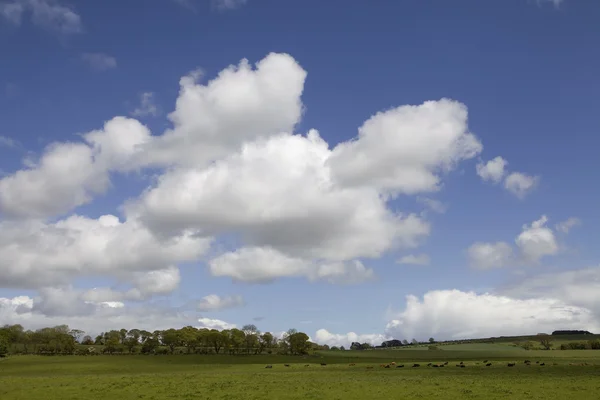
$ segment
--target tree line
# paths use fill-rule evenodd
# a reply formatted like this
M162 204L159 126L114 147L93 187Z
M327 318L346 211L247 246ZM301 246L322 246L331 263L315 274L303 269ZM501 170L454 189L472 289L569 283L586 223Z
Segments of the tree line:
M80 355L97 354L237 354L241 355L264 354L280 354L303 355L315 350L329 350L327 345L321 346L310 341L306 333L291 329L278 338L269 332L260 332L255 325L249 324L239 329L235 328L223 330L200 328L189 326L178 329L156 330L152 332L141 329L125 329L105 331L93 337L78 329L72 329L67 325L43 328L34 331L25 329L18 325L6 325L0 328L0 357L9 354L38 354L43 355L76 354Z

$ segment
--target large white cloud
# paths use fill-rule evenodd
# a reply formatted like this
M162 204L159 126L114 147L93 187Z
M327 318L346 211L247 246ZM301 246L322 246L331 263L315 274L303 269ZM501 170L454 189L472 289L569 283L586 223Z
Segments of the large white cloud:
M105 191L110 185L109 172L127 170L127 164L132 156L140 149L140 145L150 139L150 131L136 120L122 117L116 117L106 123L102 130L92 131L82 136L86 143L54 143L47 147L40 159L25 169L0 179L0 214L6 217L33 218L45 218L63 214L78 206L89 203L94 196Z
M209 248L210 239L197 236L195 232L187 231L178 236L163 240L158 239L144 227L134 221L120 222L116 216L106 215L96 219L74 215L66 219L53 223L45 223L38 221L8 221L0 222L0 287L37 287L68 283L72 277L90 275L117 276L143 286L156 288L161 285L172 285L174 280L179 281L178 270L166 268L175 263L196 260ZM135 274L135 272L163 270L151 276Z
M342 187L332 181L331 168L326 164L331 152L316 131L310 131L307 136L284 134L244 144L241 151L218 161L206 168L175 168L160 177L156 186L145 192L139 201L130 203L127 209L129 215L143 221L155 231L170 233L189 228L197 229L206 235L216 235L235 231L250 247L268 247L295 259L341 261L362 257L378 257L388 250L399 247L415 247L429 232L429 224L414 214L403 215L389 210L384 198L376 189L367 187Z
M387 325L385 333L397 339L416 339L425 340L432 336L437 339L452 339L533 334L540 332L550 332L557 329L583 329L593 331L600 331L600 323L589 309L572 305L563 301L546 297L531 299L518 299L505 296L453 290L435 290L425 294L422 299L411 295L407 297L406 308L395 316Z
M362 186L373 187L395 194L399 193L412 194L439 190L440 180L439 172L451 170L459 161L472 158L481 152L482 146L476 137L468 131L467 118L467 109L464 104L448 99L442 99L438 101L428 101L420 105L405 105L374 115L360 127L357 140L344 142L336 146L328 162L331 166L334 180L344 186Z
M205 85L198 83L201 73L196 71L180 80L181 87L175 110L168 116L175 126L160 136L154 138L135 159L136 164L162 166L174 164L201 166L210 161L218 159L238 150L242 143L284 132L292 132L295 125L299 122L303 109L301 97L307 72L289 55L272 53L256 64L255 70L245 58L236 66L230 66Z
M324 280L333 283L357 283L370 280L374 277L374 271L364 266L360 261L338 262L317 262L288 256L272 248L251 247L253 248L242 248L234 252L226 253L213 259L209 263L211 273L215 276L227 276L236 281L241 281L259 283L271 282L277 278L290 277L305 277L311 280Z
M118 302L88 303L82 303L79 298L73 297L68 288L62 291L54 289L51 302L43 305L43 301L49 301L48 296L40 298L33 298L26 296L21 296L13 298L0 298L0 320L4 324L20 324L29 329L37 329L45 327L66 324L72 328L81 329L92 335L96 335L111 329L145 329L150 331L184 327L189 325L196 326L204 326L203 321L199 321L196 313L183 312L171 307L165 307L158 304L139 304L134 307L130 307ZM60 293L66 293L67 299L60 301ZM72 300L76 302L75 306L69 305L67 300Z
M550 273L540 274L522 279L518 283L499 288L498 292L504 295L528 299L543 297L548 297L558 299L572 305L586 308L590 310L600 319L600 267L591 267L588 268L564 271L554 271Z

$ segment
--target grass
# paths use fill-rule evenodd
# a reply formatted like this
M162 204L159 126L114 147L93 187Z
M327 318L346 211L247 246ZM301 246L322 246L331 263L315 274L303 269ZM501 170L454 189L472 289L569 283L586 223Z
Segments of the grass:
M437 397L447 399L586 399L600 398L600 351L556 351L486 352L475 350L431 351L409 350L400 351L384 350L380 351L329 351L306 357L270 356L209 356L203 355L155 356L60 356L52 357L30 356L15 356L0 361L0 400L28 399L84 399L88 400L105 399L229 399L360 399L405 398L415 399ZM380 368L380 364L393 361L406 364L404 368ZM429 368L424 365L428 362L442 362L448 360L449 366L442 368ZM505 362L509 359L517 362L517 366L508 369ZM460 361L467 363L467 368L457 368L453 365ZM521 362L527 358L535 362L528 367ZM486 368L482 362L486 358L494 364ZM410 368L413 362L421 363L421 368ZM539 359L547 364L543 367L534 363ZM265 364L273 364L273 369L264 369Z

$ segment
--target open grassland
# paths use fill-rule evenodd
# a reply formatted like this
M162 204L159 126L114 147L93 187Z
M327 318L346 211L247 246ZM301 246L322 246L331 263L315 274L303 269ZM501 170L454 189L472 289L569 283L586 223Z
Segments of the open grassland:
M204 355L154 356L92 356L88 357L66 356L43 357L39 356L15 356L0 361L0 400L68 399L211 399L333 399L428 398L441 396L445 399L583 399L600 398L600 351L525 351L517 355L511 352L445 351L391 351L331 351L305 357L281 356L208 356ZM439 364L449 361L444 368L426 367L429 362ZM381 366L393 361L405 367L385 368ZM515 367L506 367L509 359L516 362ZM533 362L529 367L522 362L527 358ZM486 359L493 363L489 368L482 363ZM461 361L465 364L465 368L455 367ZM266 364L274 365L272 369L265 369ZM413 368L413 363L419 363L421 367ZM546 365L535 364L538 360Z

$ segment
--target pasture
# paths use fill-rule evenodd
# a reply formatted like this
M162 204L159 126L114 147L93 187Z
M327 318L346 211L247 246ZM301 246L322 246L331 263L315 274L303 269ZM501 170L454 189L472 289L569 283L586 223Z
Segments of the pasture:
M323 399L437 398L452 399L585 399L600 398L600 351L536 351L510 352L458 351L384 350L380 351L328 351L305 357L273 355L241 356L213 355L139 356L16 356L0 360L0 400L33 399L120 399ZM441 364L448 361L444 368L427 367L427 362ZM398 364L389 368L381 367L393 361ZM485 367L482 360L490 360L491 366ZM517 362L514 367L506 367L509 361ZM526 358L533 362L528 366L523 362ZM466 368L455 367L462 361ZM268 363L274 368L265 369ZM546 365L535 364L538 360ZM420 367L411 367L418 362Z

